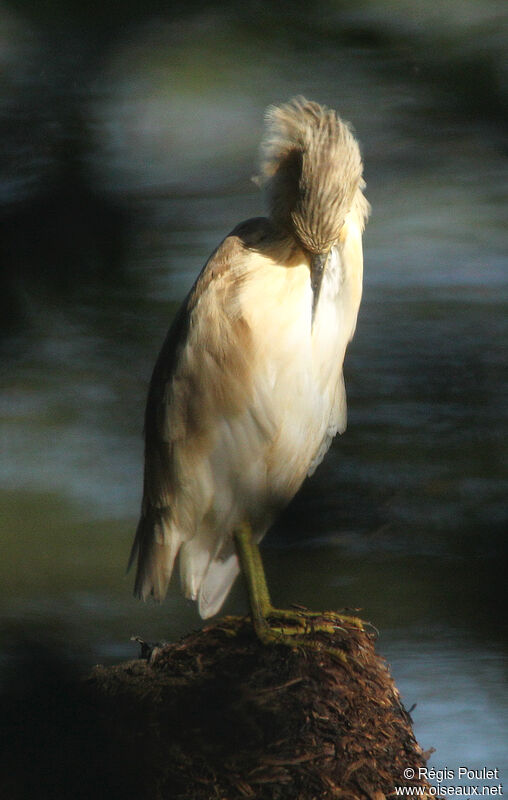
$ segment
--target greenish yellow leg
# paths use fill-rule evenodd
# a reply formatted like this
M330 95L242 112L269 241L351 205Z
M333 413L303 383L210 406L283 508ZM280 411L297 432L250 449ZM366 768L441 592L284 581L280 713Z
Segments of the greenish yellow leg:
M267 617L270 615L271 603L261 558L257 544L253 542L251 529L248 524L244 524L235 534L236 545L242 571L246 581L254 627L259 638L263 640L268 629Z
M362 620L352 616L341 615L336 612L319 613L292 609L277 609L272 606L258 544L253 541L251 527L245 523L234 535L241 567L246 580L254 628L260 640L265 643L283 643L293 647L300 645L311 647L316 645L303 638L302 634L317 631L333 634L344 624L363 630ZM281 620L281 626L273 626L268 620ZM334 650L334 654L343 658L344 654Z

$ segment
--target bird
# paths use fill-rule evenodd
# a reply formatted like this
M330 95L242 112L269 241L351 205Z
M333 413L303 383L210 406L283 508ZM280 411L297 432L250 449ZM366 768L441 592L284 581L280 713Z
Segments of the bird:
M255 181L265 192L269 214L239 223L210 256L176 315L153 369L145 412L145 459L142 507L129 562L137 561L134 593L138 598L163 601L177 559L184 596L196 601L202 619L218 614L240 570L246 579L252 619L260 638L269 628L269 616L274 615L258 545L280 513L323 459L335 435L345 431L347 414L343 367L346 348L355 331L362 292L363 261L362 235L369 213L360 149L351 128L334 110L299 96L283 104L268 106L260 152L260 169Z

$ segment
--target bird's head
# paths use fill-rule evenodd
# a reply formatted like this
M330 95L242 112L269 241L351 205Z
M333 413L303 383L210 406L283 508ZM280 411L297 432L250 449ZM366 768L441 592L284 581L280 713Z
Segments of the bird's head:
M271 219L276 227L295 237L303 250L309 254L311 267L311 280L316 306L322 278L331 248L343 240L346 219L352 211L356 216L356 222L362 230L370 208L362 192L365 184L362 177L363 167L359 147L347 123L342 121L335 111L300 97L280 106L271 106L267 109L265 134L261 146L261 174L257 182L267 186Z

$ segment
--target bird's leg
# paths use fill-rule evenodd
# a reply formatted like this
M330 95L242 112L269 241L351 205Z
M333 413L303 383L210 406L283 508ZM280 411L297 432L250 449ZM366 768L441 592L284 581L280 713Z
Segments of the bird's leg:
M278 609L273 607L271 603L262 561L258 545L253 541L251 526L246 522L235 533L235 540L241 567L246 580L254 628L259 639L265 643L279 642L293 646L303 645L310 646L310 642L303 641L302 634L319 631L332 634L345 626L363 630L363 622L358 618L333 612L324 613L293 609ZM279 625L273 625L270 620L281 621Z
M263 641L268 630L267 618L272 607L263 566L257 544L253 541L251 526L245 522L235 533L235 542L242 571L246 581L254 628L259 638Z
M284 642L294 646L297 642L290 636L303 631L302 616L295 611L276 609L272 606L258 544L253 540L251 526L245 522L235 533L236 546L242 570L246 580L254 628L258 637L263 643ZM268 621L275 619L291 624L275 626Z

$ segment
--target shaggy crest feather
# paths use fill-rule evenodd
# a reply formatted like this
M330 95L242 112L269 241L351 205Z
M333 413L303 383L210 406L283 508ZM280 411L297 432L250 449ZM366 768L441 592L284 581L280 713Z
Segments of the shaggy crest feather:
M261 147L261 175L256 181L267 186L271 215L275 224L295 233L305 249L312 253L325 253L339 239L346 215L354 206L364 225L370 210L361 190L365 185L362 176L363 167L359 148L349 126L332 110L299 96L281 106L270 106L265 114L266 130Z

